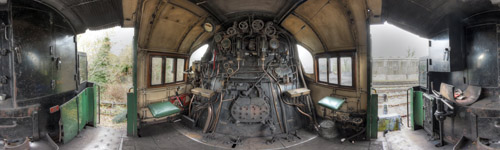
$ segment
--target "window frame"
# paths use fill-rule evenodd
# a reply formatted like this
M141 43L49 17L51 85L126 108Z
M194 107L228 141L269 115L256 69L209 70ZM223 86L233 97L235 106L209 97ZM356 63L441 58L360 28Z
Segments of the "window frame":
M328 52L317 54L314 57L315 71L316 83L333 86L338 87L347 88L351 88L355 89L357 85L356 84L356 75L357 73L355 68L356 64L356 51L354 50L347 50L349 51ZM342 77L341 58L343 57L349 57L351 58L352 80L352 86L342 85L342 80L341 75ZM330 82L330 63L331 65L330 59L332 58L337 58L337 84L331 83ZM321 58L326 58L327 69L326 78L327 78L326 82L324 81L320 81L319 78L320 74L319 69L319 59Z
M184 63L183 70L181 71L185 71L187 68L186 64L189 62L189 57L185 55L168 53L155 52L153 53L148 53L147 60L147 86L148 88L152 88L165 87L170 85L174 85L186 83L187 74L183 74L182 81L177 81L177 70L178 72L177 64L177 60L180 59L184 59ZM157 58L158 57L162 58L161 77L161 83L159 84L153 84L151 83L152 79L152 62L153 58ZM174 60L172 65L173 69L173 82L169 82L167 83L165 78L166 72L165 74L166 68L166 59L169 58L173 58Z

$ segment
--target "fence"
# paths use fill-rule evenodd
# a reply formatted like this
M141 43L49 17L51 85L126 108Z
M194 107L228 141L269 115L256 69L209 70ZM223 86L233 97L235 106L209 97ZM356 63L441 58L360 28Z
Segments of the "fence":
M372 77L373 81L418 81L418 66L419 60L415 58L373 58L373 62L372 66L373 68L372 73Z

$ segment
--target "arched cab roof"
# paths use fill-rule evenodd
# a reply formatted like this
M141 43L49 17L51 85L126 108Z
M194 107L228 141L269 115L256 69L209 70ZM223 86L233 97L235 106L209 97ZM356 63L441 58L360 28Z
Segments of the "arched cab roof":
M123 14L122 7L122 0L37 0L54 8L64 15L73 27L76 33L83 33L88 29L95 30L107 28L123 24L122 23Z
M381 8L381 0L310 0L306 1L300 0L206 0L143 0L138 2L137 0L129 0L123 7L124 26L133 27L136 19L139 24L139 48L144 50L179 53L184 54L190 53L205 42L215 33L220 29L220 24L231 22L236 16L249 16L249 14L255 14L270 18L287 30L305 47L310 50L313 54L339 50L354 50L361 46L365 47L367 39L366 34L367 27L366 20L371 17L373 21L380 20ZM216 32L209 33L204 31L201 25L207 20L212 20L216 25Z

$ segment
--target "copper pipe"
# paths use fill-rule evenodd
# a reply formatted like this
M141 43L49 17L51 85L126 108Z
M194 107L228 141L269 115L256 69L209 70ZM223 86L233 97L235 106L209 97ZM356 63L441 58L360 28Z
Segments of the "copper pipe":
M274 91L272 82L270 82L270 85L272 86L270 86L273 99L274 105L275 110L279 125L280 125L280 130L281 128L282 132L284 132L281 121L279 113L276 105L277 105L275 98L275 91Z
M203 133L207 133L208 128L209 128L212 117L212 107L211 109L210 104L207 109L208 111L207 115L207 119L204 126L203 131Z
M302 111L299 107L296 107L297 110L302 114L306 116L310 119L311 123L312 121L316 130L320 130L318 128L319 125L315 122L314 121L312 117L306 113Z
M239 71L240 67L240 61L238 58L237 63L237 69L228 76L228 78L229 78L235 74L235 73Z
M218 124L220 113L222 106L223 98L224 94L222 92L221 95L219 106L218 109L216 113L216 117L213 124L212 128L213 129L211 130L215 132L217 124Z
M188 116L191 117L191 113L192 103L195 97L194 93L193 96L190 101L189 106L188 112Z

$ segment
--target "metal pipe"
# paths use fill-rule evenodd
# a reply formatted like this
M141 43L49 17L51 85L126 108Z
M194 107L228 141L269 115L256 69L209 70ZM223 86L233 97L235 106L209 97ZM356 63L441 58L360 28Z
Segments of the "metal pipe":
M346 141L347 140L349 140L360 135L366 131L366 128L362 128L364 129L358 133L347 138L342 138L341 141L342 143Z
M221 109L222 107L224 94L222 92L221 95L219 106L217 111L216 112L216 117L213 123L212 130L213 131L215 132L216 128L216 127L218 123L219 118Z
M192 103L195 97L195 94L193 94L193 96L190 101L188 109L188 116L191 117L191 113Z
M275 110L278 122L282 131L284 131L281 120L279 114L278 110L276 105L277 105L275 97L276 97L272 82L270 82L270 85L272 97Z
M410 120L409 109L409 97L408 99L409 95L409 92L408 91L413 88L408 88L410 89L407 89L406 93L407 91L407 98L406 96L407 100L407 104L406 102L407 108L407 127L410 127L409 120Z
M212 117L212 109L209 104L209 107L206 109L208 110L207 114L207 118L205 122L204 128L203 129L203 133L207 133L208 129L209 128Z
M298 107L295 108L302 114L309 118L311 122L313 122L315 130L318 131L319 131L319 127L318 129L319 125L315 122L314 122L313 118L311 116L304 112Z
M314 105L313 101L312 103L312 97L311 99L308 95L307 98L307 102L308 102L307 104L313 116L314 125L315 123L317 126L317 120L316 116L315 111L311 111L314 110L315 110L313 105L312 107L311 104ZM297 67L299 71L298 70L301 79L303 83L305 88L308 88L303 75L302 68L303 67Z

